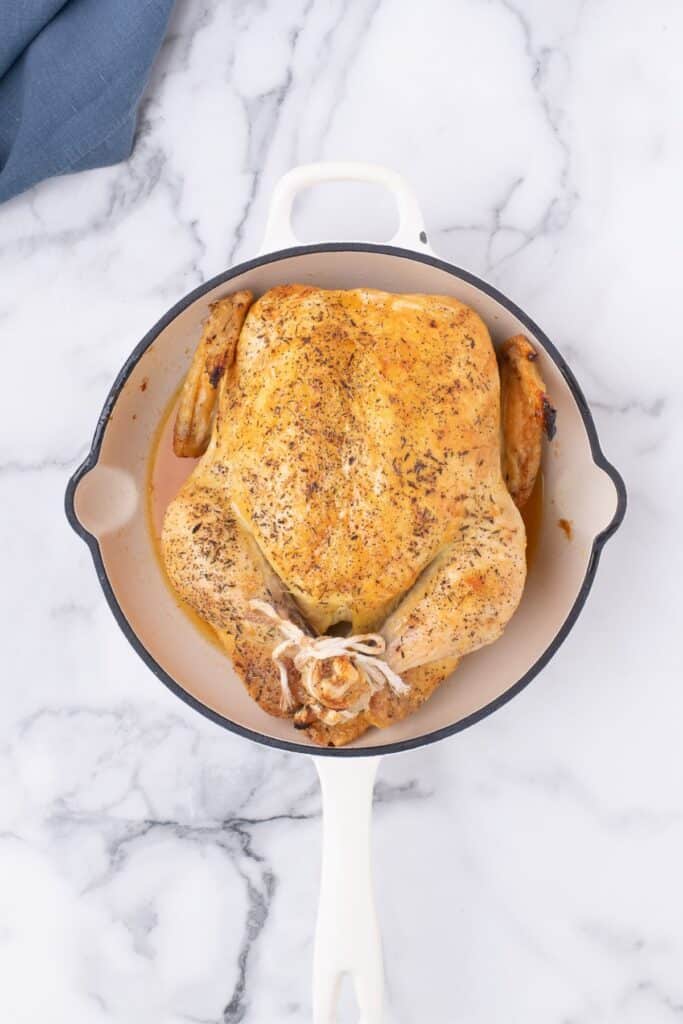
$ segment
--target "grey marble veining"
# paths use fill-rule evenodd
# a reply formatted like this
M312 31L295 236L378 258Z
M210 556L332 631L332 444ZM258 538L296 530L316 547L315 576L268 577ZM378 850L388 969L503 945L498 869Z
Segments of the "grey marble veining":
M556 657L533 685L495 716L442 744L384 760L377 785L374 836L379 907L385 940L389 1019L393 1024L509 1021L544 1024L668 1024L683 1017L683 937L680 872L683 847L680 538L683 365L675 304L680 288L683 73L679 53L683 13L673 0L649 3L443 0L298 0L294 3L180 0L144 101L136 150L128 164L49 182L0 208L0 316L6 376L0 408L0 512L2 527L3 710L0 735L0 1019L17 1024L67 1020L72 1024L227 1024L310 1020L309 982L319 863L320 798L312 762L255 746L219 730L183 706L152 677L122 637L103 600L85 547L67 526L61 509L66 478L82 458L111 380L139 338L184 292L259 249L271 187L289 166L314 159L358 159L383 163L405 174L423 204L430 240L440 255L493 281L539 322L572 364L595 413L606 452L626 476L631 502L626 523L607 549L585 613ZM307 238L331 238L354 229L377 241L391 232L391 212L360 188L342 205L317 192L301 198L296 224Z

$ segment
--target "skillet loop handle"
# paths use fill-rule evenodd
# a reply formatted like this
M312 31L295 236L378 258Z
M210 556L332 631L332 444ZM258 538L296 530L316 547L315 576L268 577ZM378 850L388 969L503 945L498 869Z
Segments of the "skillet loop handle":
M359 181L383 186L393 194L398 210L399 228L388 244L422 252L431 253L425 232L423 217L417 200L411 189L400 175L379 165L351 162L326 162L299 166L291 170L280 179L273 190L261 253L266 253L297 246L299 242L292 229L291 217L294 200L299 192L320 183L338 181Z
M334 1024L340 981L345 973L352 977L360 1013L359 1024L382 1024L384 979L381 942L373 895L371 866L370 829L374 783L380 757L343 758L313 757L321 781L323 813L322 871L313 968L313 1024Z

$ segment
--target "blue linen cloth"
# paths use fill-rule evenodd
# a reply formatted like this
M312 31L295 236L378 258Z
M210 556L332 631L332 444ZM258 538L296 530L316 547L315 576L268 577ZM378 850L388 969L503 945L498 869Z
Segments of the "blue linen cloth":
M128 157L132 149L137 108L155 56L163 38L174 0L0 0L0 203L48 177L116 163Z

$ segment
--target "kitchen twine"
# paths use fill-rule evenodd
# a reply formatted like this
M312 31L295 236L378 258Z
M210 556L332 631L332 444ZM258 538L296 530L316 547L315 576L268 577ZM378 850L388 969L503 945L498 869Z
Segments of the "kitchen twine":
M356 666L369 682L373 693L387 683L396 694L406 694L410 688L398 674L394 672L382 657L386 649L386 642L380 634L374 633L346 637L326 636L310 636L289 620L283 617L267 602L255 599L249 601L250 608L259 612L273 622L285 638L274 648L271 656L279 671L283 709L288 711L294 704L289 684L288 669L282 658L289 656L300 673L305 687L310 694L317 699L309 684L315 662L345 655Z

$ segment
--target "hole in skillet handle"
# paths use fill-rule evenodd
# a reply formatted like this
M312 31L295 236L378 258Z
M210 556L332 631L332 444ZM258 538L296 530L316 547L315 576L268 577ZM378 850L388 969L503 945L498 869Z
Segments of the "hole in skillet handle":
M298 193L294 201L292 213L292 228L297 239L302 244L313 244L324 238L336 241L353 241L361 238L373 243L382 244L393 238L399 227L399 217L395 197L389 190L379 184L355 181L332 181L313 185Z

